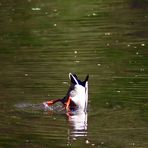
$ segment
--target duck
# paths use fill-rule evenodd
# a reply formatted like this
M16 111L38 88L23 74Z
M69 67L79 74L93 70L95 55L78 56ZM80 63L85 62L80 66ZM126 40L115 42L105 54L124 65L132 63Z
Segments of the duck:
M89 75L86 75L85 79L83 80L85 81L80 80L76 74L69 73L70 85L66 94L63 98L58 99L54 99L44 102L43 103L43 104L46 108L53 105L58 102L61 102L63 106L66 111L71 111L80 110L85 112L87 111L88 101L88 83Z

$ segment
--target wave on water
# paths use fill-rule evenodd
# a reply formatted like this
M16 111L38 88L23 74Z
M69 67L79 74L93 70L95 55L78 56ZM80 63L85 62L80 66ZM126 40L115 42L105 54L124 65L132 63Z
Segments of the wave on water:
M65 109L61 103L57 103L51 106L47 106L42 103L35 104L31 103L19 103L14 105L17 110L21 111L30 112L28 111L33 112L38 112L36 111L41 112L39 111L46 112L61 113L65 113Z

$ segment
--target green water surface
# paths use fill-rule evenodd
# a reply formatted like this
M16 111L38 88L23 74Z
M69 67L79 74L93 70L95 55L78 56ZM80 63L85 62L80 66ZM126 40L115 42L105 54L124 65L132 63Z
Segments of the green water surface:
M148 148L148 0L48 0L0 0L0 147L4 148L17 147L28 148L73 147L78 148L87 147L110 148ZM25 110L16 107L16 104L37 104L50 99L63 97L66 93L69 81L68 76L68 72L77 73L81 80L88 74L90 75L89 84L89 100L87 129L84 134L83 132L76 136L72 125L67 119L66 115L53 114L33 109Z

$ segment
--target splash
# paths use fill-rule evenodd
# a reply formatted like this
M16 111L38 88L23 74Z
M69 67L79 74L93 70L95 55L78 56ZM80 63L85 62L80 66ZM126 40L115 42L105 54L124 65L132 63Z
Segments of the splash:
M55 104L56 105L50 106L46 106L45 104L41 103L36 104L30 103L29 103L23 102L25 103L19 103L14 105L15 107L18 111L29 112L46 112L61 113L65 113L65 109L64 109L62 104L60 102Z

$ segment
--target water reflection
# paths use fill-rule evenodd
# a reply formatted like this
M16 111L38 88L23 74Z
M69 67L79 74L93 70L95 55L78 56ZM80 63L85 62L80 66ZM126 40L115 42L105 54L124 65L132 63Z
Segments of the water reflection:
M21 112L25 112L32 113L30 112L38 113L42 112L46 114L48 114L48 116L57 115L66 115L66 117L70 125L69 131L70 129L70 131L68 135L70 137L78 137L87 136L87 132L88 122L87 124L88 118L88 113L83 111L79 111L79 110L71 112L65 112L67 111L63 108L62 104L58 103L52 106L46 107L41 103L41 104L24 103L19 103L14 105L15 109Z
M80 110L68 112L63 108L62 104L58 103L52 106L47 107L49 108L43 108L43 106L41 105L37 106L41 109L43 109L43 111L48 113L49 116L55 114L66 115L66 117L70 125L71 126L67 129L69 130L68 135L69 138L78 137L80 137L87 136L87 132L88 122L87 124L88 118L88 113L86 111L82 111Z
M72 128L70 132L70 137L76 137L83 136L87 136L87 128L88 124L87 123L87 119L88 117L87 112L77 112L73 114L68 114L68 120L70 124L70 125Z

